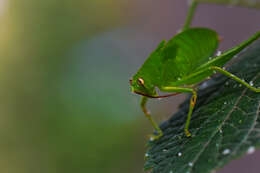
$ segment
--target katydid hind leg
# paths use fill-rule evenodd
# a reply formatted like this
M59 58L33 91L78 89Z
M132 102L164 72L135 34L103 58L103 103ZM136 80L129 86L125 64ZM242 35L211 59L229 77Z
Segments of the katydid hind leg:
M241 84L245 86L251 90L258 93L260 92L260 88L259 87L257 88L252 86L254 85L250 84L249 84L243 80L229 72L221 68L216 66L212 66L211 68L210 66L210 70L216 71L224 75L233 79Z
M258 31L248 39L237 46L225 52L221 55L211 60L197 68L196 71L200 71L201 70L209 68L207 67L218 66L223 66L231 59L236 55L239 53L255 41L260 38L260 31Z

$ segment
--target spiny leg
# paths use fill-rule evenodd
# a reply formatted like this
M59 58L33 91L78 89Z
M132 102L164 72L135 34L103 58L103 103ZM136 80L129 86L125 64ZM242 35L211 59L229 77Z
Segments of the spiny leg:
M196 103L197 98L197 94L196 91L193 91L193 94L190 100L190 103L189 110L186 122L184 131L185 131L186 136L189 137L191 136L191 133L189 131L189 127L192 113Z
M162 130L161 130L157 124L152 118L149 112L146 107L146 104L148 100L148 97L143 96L141 102L141 107L145 115L149 120L154 128L157 132L159 134L150 136L151 140L154 140L160 138L163 134Z
M209 68L211 69L211 70L220 72L221 73L233 79L242 84L251 90L255 92L260 92L260 88L256 88L252 86L243 80L242 80L238 77L227 71L221 68L216 66L213 66Z
M190 88L178 87L165 87L161 88L162 91L169 92L182 92L191 93L193 94L190 100L189 113L188 111L187 119L185 125L184 131L186 136L189 137L191 136L191 133L189 131L189 127L191 119L191 116L196 103L197 97L197 93L194 89Z

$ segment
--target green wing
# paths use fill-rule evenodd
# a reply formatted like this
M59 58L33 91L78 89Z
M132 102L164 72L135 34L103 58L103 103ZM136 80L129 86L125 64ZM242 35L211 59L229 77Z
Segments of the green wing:
M134 77L134 81L138 78L144 79L147 88L152 88L155 86L159 87L164 86L168 84L184 77L192 73L197 68L202 64L209 61L209 57L213 55L218 45L218 39L217 34L215 31L205 28L192 28L178 34L166 43L164 40L160 43L155 51L153 51Z
M174 81L179 80L186 76L194 72L194 70L204 63L206 63L216 50L218 46L218 36L216 32L212 30L205 28L191 28L193 29L188 29L172 38L165 46L161 52L162 59L162 63L161 86L165 86Z

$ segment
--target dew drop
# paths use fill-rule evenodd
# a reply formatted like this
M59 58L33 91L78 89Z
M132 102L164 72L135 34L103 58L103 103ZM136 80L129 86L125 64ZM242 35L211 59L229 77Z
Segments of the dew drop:
M154 137L150 137L149 141L150 139L150 141L154 141Z
M230 153L231 152L230 149L226 149L221 153L224 155L226 155Z
M247 151L247 154L253 154L255 151L255 147L254 146L250 146Z
M242 84L239 84L239 87L242 87Z
M205 81L203 84L202 82L201 88L203 89L207 87L208 85L207 81L206 83Z
M177 80L181 80L180 76L179 78L178 76Z
M163 152L167 152L168 150L167 149L163 149Z
M223 133L222 129L220 129L219 132L222 133Z
M168 172L171 173L173 173L173 171Z
M212 57L209 57L209 60L212 60Z
M149 157L149 154L147 153L145 153L145 157Z
M225 85L229 85L229 84L228 80L226 83L225 81Z
M180 151L178 154L179 157L183 155L182 154Z
M217 51L216 56L219 56L223 53L221 51Z
M254 85L253 81L250 81L249 84L251 86L253 86Z
M228 104L226 103L228 102L224 102L224 105Z
M194 165L192 164L194 163L190 162L187 164L191 167Z
M221 68L224 70L226 70L226 67Z

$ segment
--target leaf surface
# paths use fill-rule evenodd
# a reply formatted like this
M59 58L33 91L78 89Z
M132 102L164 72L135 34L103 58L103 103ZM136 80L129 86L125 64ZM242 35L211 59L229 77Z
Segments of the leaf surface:
M217 76L201 85L198 94L198 101L193 114L190 127L192 138L185 137L184 130L184 126L187 116L189 105L189 100L185 101L180 107L179 111L167 121L161 125L164 134L159 140L148 143L149 148L146 155L146 159L145 169L151 169L153 173L209 173L217 169L222 167L231 160L240 156L246 153L251 153L256 147L260 147L260 94L254 92L232 80L222 75ZM260 87L260 41L256 41L251 47L245 50L227 70L249 82L253 85Z

